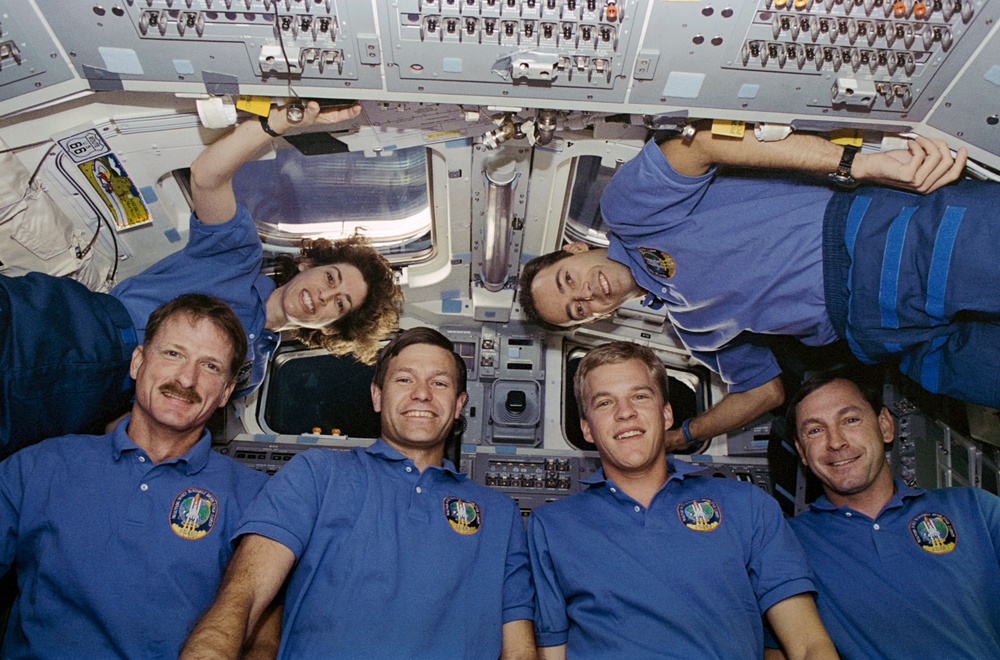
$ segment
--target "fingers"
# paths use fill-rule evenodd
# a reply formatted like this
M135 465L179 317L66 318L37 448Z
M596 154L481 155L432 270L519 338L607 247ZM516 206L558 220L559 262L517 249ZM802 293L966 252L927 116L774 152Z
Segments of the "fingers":
M945 141L917 136L909 145L915 161L920 161L912 179L912 189L918 192L927 193L956 180L961 176L967 156L964 149L954 157L949 147Z

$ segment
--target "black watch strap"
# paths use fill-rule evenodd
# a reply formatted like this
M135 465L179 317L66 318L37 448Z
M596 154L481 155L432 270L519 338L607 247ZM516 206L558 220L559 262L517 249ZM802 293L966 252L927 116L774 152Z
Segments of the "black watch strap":
M268 115L260 115L259 119L261 126L265 133L273 137L282 137L282 134L275 132L268 122Z
M852 145L845 145L840 162L836 170L828 174L829 179L837 185L845 187L854 187L858 183L851 174L851 170L854 159L860 148Z

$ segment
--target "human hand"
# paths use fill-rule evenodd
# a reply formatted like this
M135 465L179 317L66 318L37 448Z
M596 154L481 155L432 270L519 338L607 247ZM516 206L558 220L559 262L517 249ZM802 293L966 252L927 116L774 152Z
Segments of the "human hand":
M664 436L664 441L666 452L669 453L681 452L687 450L688 446L681 430L677 429L675 430L666 430Z
M305 106L301 106L301 119L296 122L290 121L288 116L290 105L278 106L271 109L268 121L269 125L276 131L283 134L293 129L297 132L304 132L300 130L314 125L333 124L343 122L358 116L362 108L358 101L348 106L337 106L322 110L318 102L313 100L307 102Z
M857 154L851 172L855 179L925 194L957 180L962 175L967 159L967 151L963 146L953 155L945 141L917 136L907 142L907 148L871 154Z

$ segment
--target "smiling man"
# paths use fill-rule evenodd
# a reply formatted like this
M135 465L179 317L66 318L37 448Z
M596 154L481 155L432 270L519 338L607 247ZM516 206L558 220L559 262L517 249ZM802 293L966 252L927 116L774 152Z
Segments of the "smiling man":
M811 375L789 404L788 427L796 433L796 446L804 463L822 482L824 494L790 524L801 541L817 578L817 608L842 658L1000 657L1000 498L979 488L919 489L893 479L885 453L894 437L894 420L875 389L840 372Z
M521 512L509 497L468 480L444 456L444 446L466 401L466 365L447 338L431 328L414 328L402 333L380 353L371 387L373 407L381 415L382 437L369 447L342 452L319 449L300 453L272 478L248 512L238 532L243 537L215 603L193 632L181 656L187 658L235 657L262 610L286 582L280 658L356 657L363 658L534 658L531 622L533 594Z
M529 521L529 545L537 594L535 628L542 658L751 658L763 655L763 617L767 619L790 657L836 658L813 604L813 584L803 553L783 519L778 503L753 485L733 480L694 476L697 469L666 455L665 432L672 422L665 369L650 348L617 341L591 350L581 362L573 382L585 438L596 445L603 467L587 481L589 489L535 509Z
M231 553L229 541L243 511L267 478L211 450L211 436L203 427L214 411L226 403L246 351L246 337L238 318L220 299L189 293L161 306L149 317L144 344L134 350L130 371L137 384L134 411L105 436L62 436L28 447L0 463L0 574L13 565L16 569L19 595L14 603L3 644L2 657L175 657L190 627L210 603Z

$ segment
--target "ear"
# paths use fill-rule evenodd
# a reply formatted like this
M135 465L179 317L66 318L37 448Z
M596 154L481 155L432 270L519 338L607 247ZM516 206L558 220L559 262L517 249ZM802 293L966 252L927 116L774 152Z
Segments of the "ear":
M674 419L672 411L672 407L670 403L666 402L663 407L664 423L664 429L670 429L673 424Z
M884 443L888 444L892 442L894 438L894 421L887 408L883 407L878 417L878 421Z
M297 264L297 268L299 272L303 272L307 270L312 266L304 260L302 261L301 261Z
M229 382L226 388L225 393L219 406L220 409L224 408L229 399L232 394L236 384L236 379L234 378L229 381Z
M585 440L590 444L595 445L593 438L591 426L585 417L580 417L580 424Z
M463 392L457 397L454 418L457 420L460 416L463 409L468 399L468 394Z
M794 442L795 448L799 456L801 461L804 466L809 467L806 457L806 455L801 444L798 439L797 434Z
M577 241L568 244L562 248L565 251L575 254L586 252L590 249L588 245L583 242Z
M139 369L143 363L144 359L143 350L143 345L137 345L133 352L130 364L130 375L133 380L136 380Z
M371 393L373 409L377 413L381 413L381 390L377 384L373 383L371 385Z

